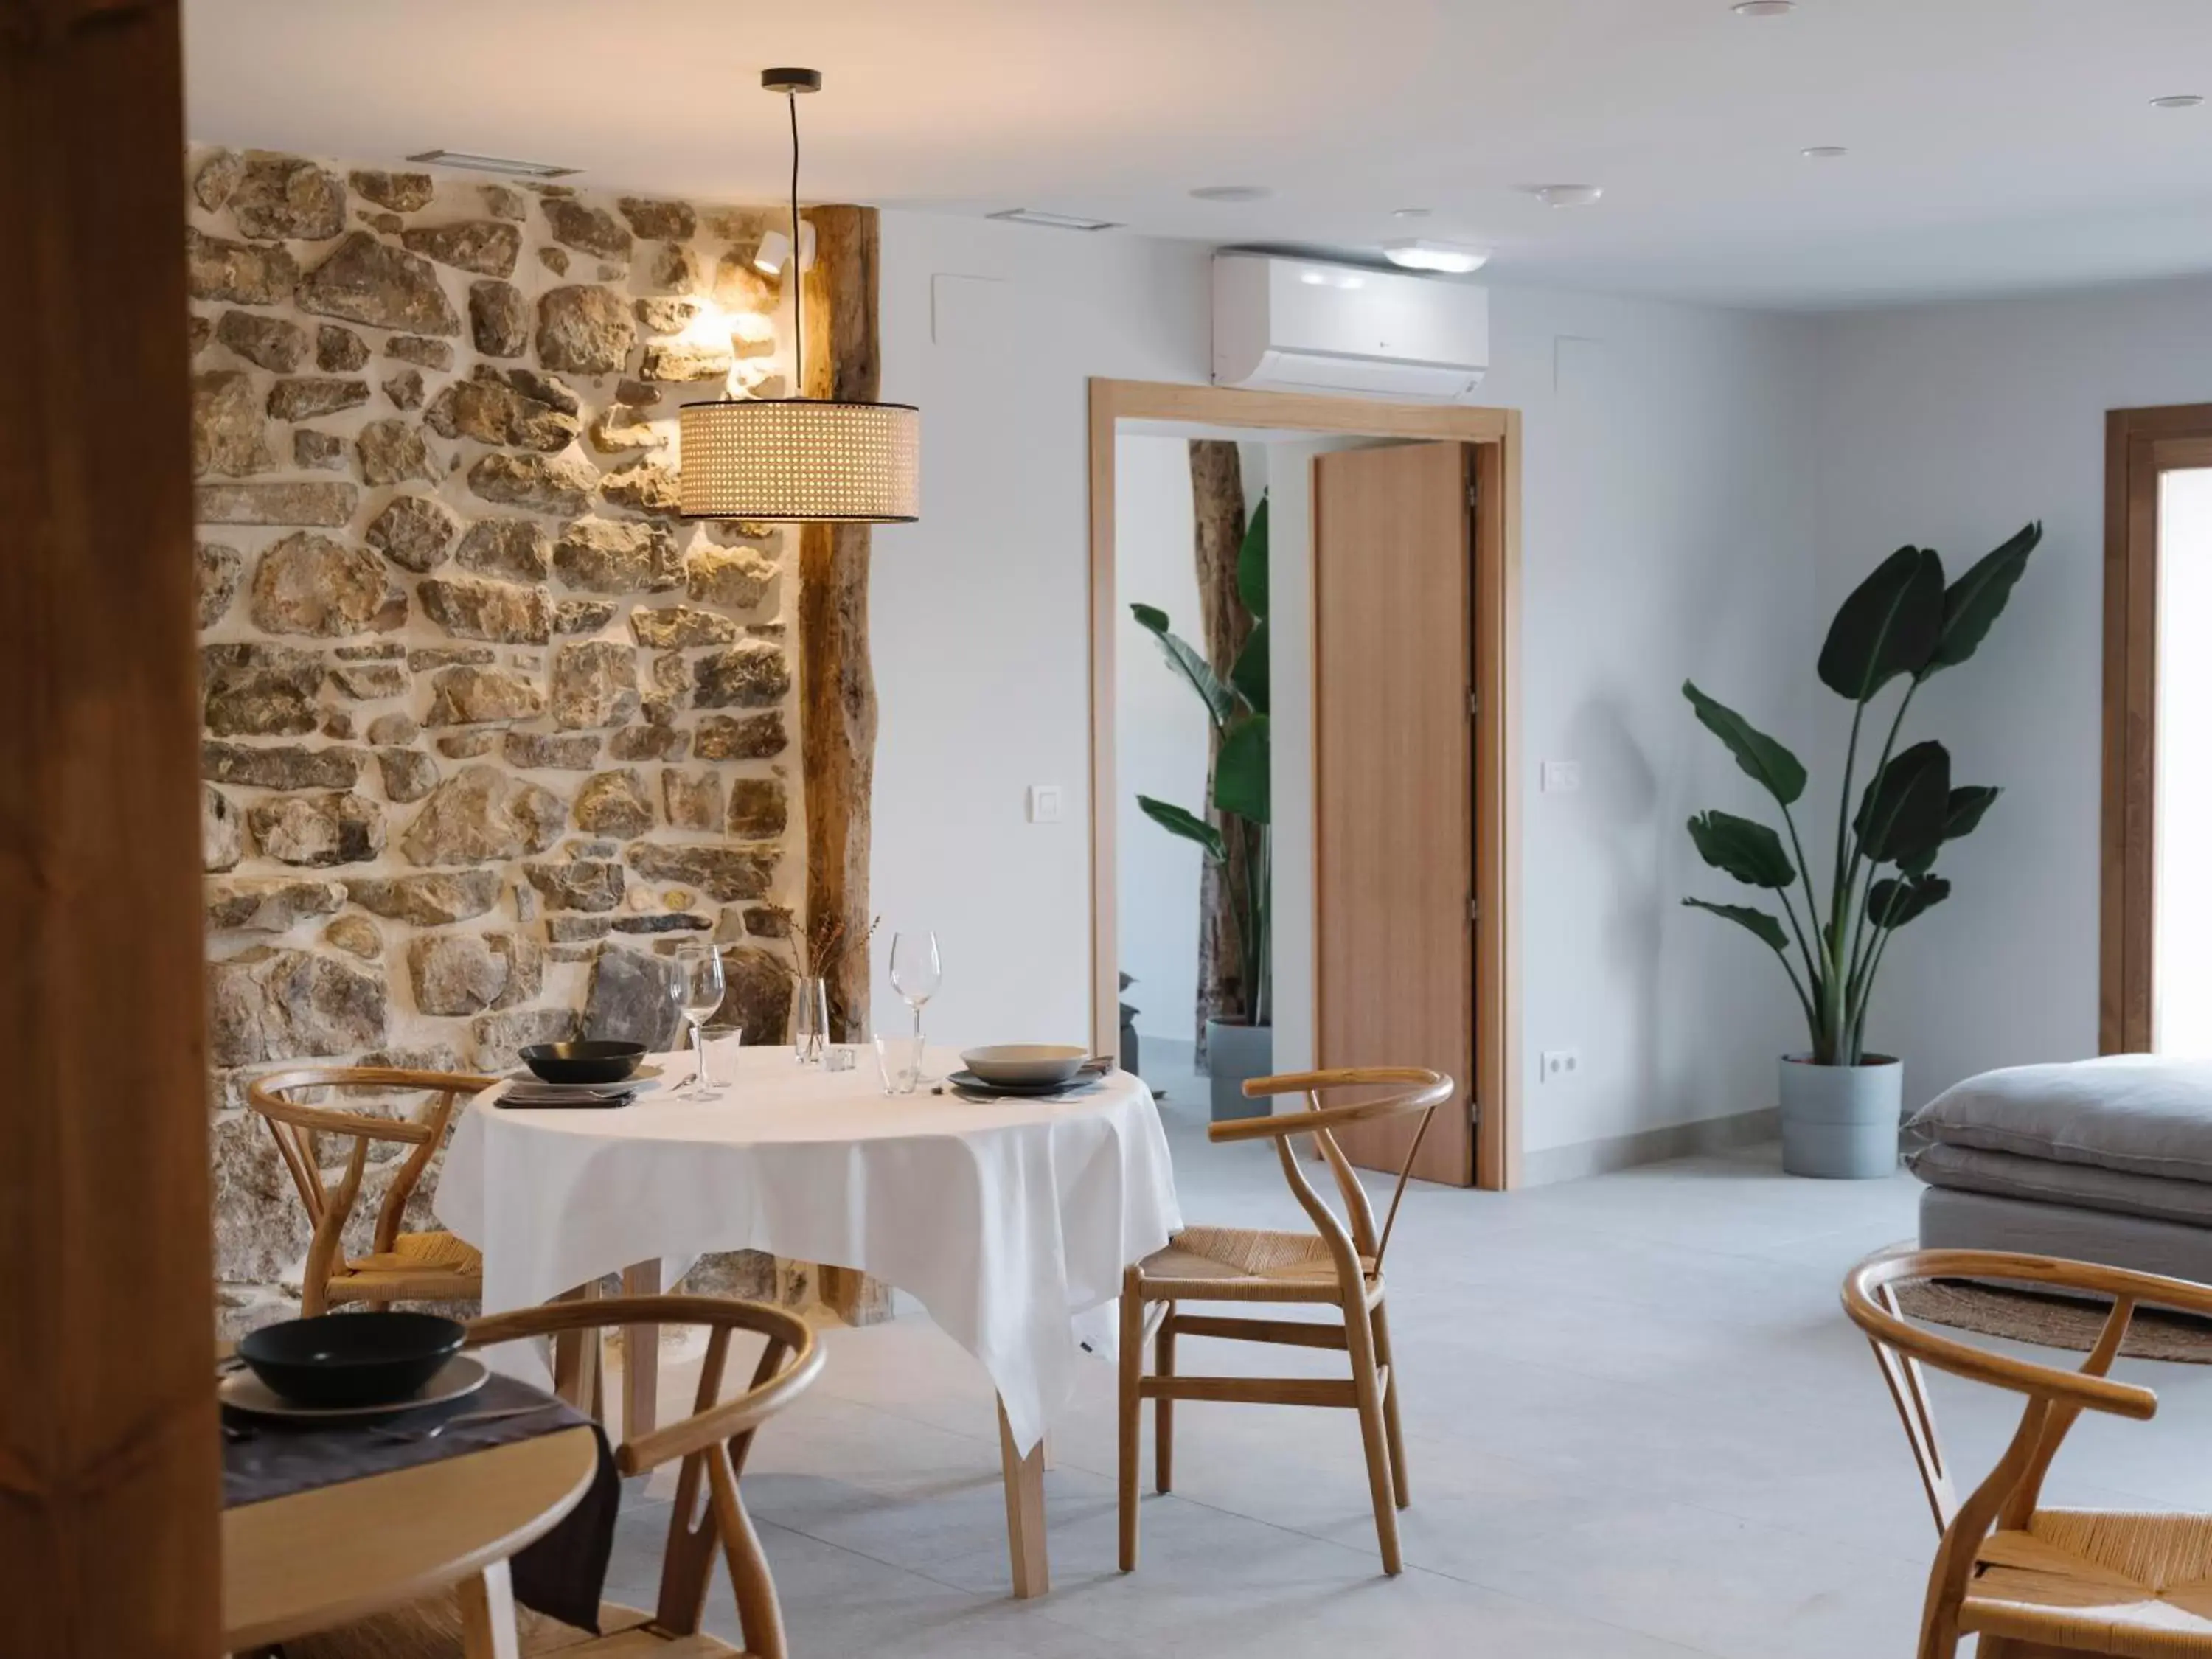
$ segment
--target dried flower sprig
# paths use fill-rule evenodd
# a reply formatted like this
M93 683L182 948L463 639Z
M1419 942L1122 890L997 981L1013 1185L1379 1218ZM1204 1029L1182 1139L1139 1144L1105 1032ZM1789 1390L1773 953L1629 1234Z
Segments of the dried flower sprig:
M843 915L823 915L802 927L791 906L772 903L763 908L781 921L785 931L793 940L798 973L803 978L827 978L842 967L848 956L855 951L865 951L880 924L880 916L872 916L865 931L853 937Z

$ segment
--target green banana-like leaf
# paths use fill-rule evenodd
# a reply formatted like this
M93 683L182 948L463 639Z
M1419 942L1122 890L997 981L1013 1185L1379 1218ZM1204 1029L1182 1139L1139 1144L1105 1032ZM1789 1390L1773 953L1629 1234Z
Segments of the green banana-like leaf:
M1960 786L1951 788L1948 799L1944 837L1947 842L1971 834L2002 792L2000 787L1990 786Z
M1704 694L1693 683L1686 680L1682 689L1701 723L1725 744L1743 771L1764 786L1785 808L1801 798L1807 783L1806 769L1789 749L1758 729L1735 712Z
M1141 794L1136 798L1140 809L1147 817L1173 834L1198 843L1212 860L1218 864L1225 860L1225 848L1219 830L1180 806Z
M1263 715L1269 713L1270 660L1269 625L1264 618L1256 624L1240 651L1230 674L1231 684L1254 712Z
M1753 907L1720 903L1693 898L1685 898L1682 902L1686 907L1698 908L1735 921L1756 935L1778 954L1786 954L1788 940L1781 922L1769 913Z
M1876 927L1893 930L1905 925L1950 896L1951 885L1945 878L1923 873L1904 878L1885 878L1871 885L1867 902L1867 917Z
M1688 821L1688 830L1698 853L1708 864L1748 884L1766 889L1787 889L1796 882L1798 872L1775 831L1765 824L1717 811L1710 811Z
M1817 662L1818 677L1831 689L1854 702L1865 703L1896 675L1922 673L1936 649L1943 628L1945 591L1941 561L1933 550L1906 546L1890 556L1844 600L1832 623Z
M1212 803L1217 809L1263 825L1270 821L1271 752L1269 721L1265 714L1250 714L1234 725L1222 742L1215 759Z
M1155 636L1171 666L1177 670L1203 700L1216 729L1224 729L1238 709L1237 694L1220 679L1203 655L1171 631L1170 619L1165 611L1146 604L1132 604L1129 610L1138 623Z
M1970 835L2002 791L1995 786L1960 786L1951 788L1948 800L1943 843ZM1902 861L1899 867L1908 875L1923 874L1933 866L1941 847L1928 848L1914 859Z
M1257 620L1264 621L1269 613L1270 558L1268 499L1265 492L1251 513L1240 548L1236 575L1238 596L1247 611Z
M1942 632L1930 659L1918 672L1921 678L1966 660L1974 653L2002 610L2031 554L2042 538L2042 526L2033 521L1968 569L1945 592Z
M1895 756L1868 785L1852 824L1861 854L1875 863L1923 864L1932 857L1945 838L1949 809L1949 756L1940 742L1921 742Z

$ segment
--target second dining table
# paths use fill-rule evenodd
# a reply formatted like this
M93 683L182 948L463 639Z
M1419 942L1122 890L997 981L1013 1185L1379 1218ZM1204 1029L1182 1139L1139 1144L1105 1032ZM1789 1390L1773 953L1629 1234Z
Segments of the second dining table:
M716 1046L709 1073L725 1086L718 1099L682 1099L672 1087L690 1076L689 1056L659 1056L660 1085L617 1109L502 1108L499 1086L476 1097L451 1141L434 1206L441 1222L483 1253L485 1312L534 1305L621 1270L633 1290L654 1290L705 1254L749 1249L869 1273L916 1297L938 1325L980 1361L997 1389L1014 1595L1036 1595L1050 1587L1042 1510L1043 1433L1069 1395L1086 1350L1112 1357L1111 1307L1125 1267L1163 1246L1181 1224L1167 1144L1152 1096L1137 1077L1117 1071L1063 1098L976 1100L929 1091L887 1097L868 1060L844 1072L795 1064L789 1048ZM650 1411L652 1358L629 1348L630 1399ZM543 1356L518 1347L494 1362L532 1381L546 1379ZM930 1049L924 1069L941 1078L958 1067L957 1054Z

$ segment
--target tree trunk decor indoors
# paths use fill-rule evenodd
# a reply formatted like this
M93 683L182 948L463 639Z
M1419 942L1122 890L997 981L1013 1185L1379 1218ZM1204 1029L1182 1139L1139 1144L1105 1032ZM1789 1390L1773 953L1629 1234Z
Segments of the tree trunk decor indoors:
M1769 825L1716 810L1691 818L1687 830L1705 862L1748 885L1774 891L1788 925L1762 907L1684 900L1746 927L1778 955L1808 1023L1809 1049L1781 1063L1784 1169L1802 1175L1872 1178L1895 1167L1902 1067L1893 1057L1865 1052L1865 1023L1873 986L1895 932L1948 896L1950 883L1933 871L1942 846L1972 831L2001 792L1994 786L1953 785L1949 753L1934 740L1897 750L1898 737L1917 689L1936 672L1967 660L1989 633L2042 534L2033 522L1948 586L1935 550L1904 546L1885 561L1846 599L1832 622L1816 665L1821 683L1854 704L1825 914L1791 808L1806 789L1806 769L1787 748L1686 681L1683 689L1698 719L1780 805L1789 846ZM1873 774L1852 811L1852 787L1862 726L1876 696L1900 677L1905 683ZM1802 886L1802 920L1792 892Z
M1198 647L1218 676L1230 671L1255 623L1237 596L1237 568L1247 527L1246 498L1238 445L1225 440L1190 440L1186 446L1193 502L1193 556L1200 612ZM1209 859L1201 863L1196 993L1193 1012L1195 1066L1204 1071L1210 1064L1210 1029L1218 1018L1242 1018L1245 1007L1232 896L1246 882L1244 847L1232 838L1220 863ZM1208 776L1216 764L1222 736L1217 726L1208 732ZM1223 823L1218 809L1201 808L1200 815L1218 828Z
M1140 810L1165 830L1200 845L1210 870L1219 872L1227 903L1235 973L1221 977L1205 1031L1215 1117L1249 1115L1266 1108L1243 1100L1241 1083L1271 1069L1270 742L1267 633L1268 538L1267 503L1264 496L1244 528L1236 564L1236 601L1251 620L1226 676L1174 632L1167 613L1146 604L1132 605L1133 618L1157 639L1169 664L1191 686L1206 708L1214 738L1206 815L1145 795L1137 797Z

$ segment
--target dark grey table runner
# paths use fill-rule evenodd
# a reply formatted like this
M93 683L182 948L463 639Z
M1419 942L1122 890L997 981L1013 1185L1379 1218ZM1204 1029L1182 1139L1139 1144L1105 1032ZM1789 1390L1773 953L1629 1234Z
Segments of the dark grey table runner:
M579 1504L548 1533L518 1553L511 1562L514 1594L521 1603L567 1624L597 1632L598 1609L608 1568L620 1498L620 1481L604 1431L594 1420L526 1383L494 1374L482 1389L453 1401L377 1418L375 1426L399 1435L428 1428L447 1418L542 1403L548 1408L530 1414L456 1425L434 1439L399 1439L356 1422L294 1425L225 1410L224 1425L245 1437L224 1437L224 1506L257 1503L355 1479L396 1472L579 1426L591 1426L597 1441L597 1467L591 1486Z

